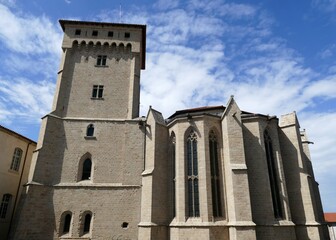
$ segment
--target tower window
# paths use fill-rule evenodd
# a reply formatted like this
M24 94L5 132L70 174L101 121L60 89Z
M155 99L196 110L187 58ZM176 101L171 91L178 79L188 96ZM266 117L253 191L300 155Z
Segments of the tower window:
M282 218L283 216L282 208L281 203L281 199L278 180L276 165L274 157L272 142L272 141L267 130L265 130L264 135L265 147L266 157L268 169L270 184L272 200L273 204L274 216L276 218Z
M199 204L199 194L198 169L197 146L197 138L196 133L192 130L188 136L187 138L186 145L187 170L187 178L188 200L188 216L191 217L199 217L200 215Z
M216 217L222 217L221 201L220 186L219 171L218 150L218 146L216 137L213 131L211 131L209 137L209 146L210 158L211 178L212 202L213 208L213 216Z
M90 137L94 135L94 125L93 124L89 124L87 128L86 136Z
M93 87L92 94L92 98L97 98L95 99L101 98L103 97L103 93L104 87L103 85L94 85Z
M5 220L6 216L8 210L12 195L10 194L4 194L2 200L0 208L0 218Z
M97 30L93 30L92 32L92 36L98 36L98 31Z
M80 29L76 29L75 31L75 35L81 35L81 30Z
M70 229L71 221L71 214L69 213L67 214L66 214L64 218L63 225L62 233L64 234L69 233Z
M108 37L113 37L114 34L113 31L109 31L108 33Z
M15 148L13 156L12 161L10 168L11 170L18 171L20 167L20 165L22 154L23 151L19 148Z
M127 222L123 222L122 225L123 230L124 229L128 228L128 223Z
M90 232L91 218L92 218L91 213L90 215L89 213L85 215L83 230L83 234L86 234Z
M105 55L98 55L97 59L96 66L106 66L106 64L107 56Z
M126 38L130 38L130 33L129 32L125 32L124 37Z
M91 174L92 164L91 159L87 158L83 163L82 176L81 180L90 180L91 176Z

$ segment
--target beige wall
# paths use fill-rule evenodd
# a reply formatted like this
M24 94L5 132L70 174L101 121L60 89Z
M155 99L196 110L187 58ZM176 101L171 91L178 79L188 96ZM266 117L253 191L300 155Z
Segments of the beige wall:
M14 205L16 202L15 211L18 204L20 195L23 188L22 185L27 183L28 175L30 167L33 152L36 147L36 143L14 132L4 128L0 126L0 201L2 201L4 194L8 194L12 195L5 219L0 218L0 236L5 239L7 235L12 217L13 212L14 208ZM12 161L15 148L19 148L22 149L22 153L19 170L17 171L10 169Z

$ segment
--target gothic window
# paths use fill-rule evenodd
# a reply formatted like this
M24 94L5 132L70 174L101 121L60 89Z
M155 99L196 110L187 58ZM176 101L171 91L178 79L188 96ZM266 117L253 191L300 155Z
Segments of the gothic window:
M271 193L273 205L274 214L275 218L282 218L283 216L281 203L281 199L278 180L276 165L273 150L272 143L271 139L267 130L266 129L264 133L265 149L266 157L268 169L270 183Z
M75 31L75 35L80 35L81 33L81 29L76 29Z
M187 176L187 180L188 202L188 216L191 217L199 217L200 215L199 204L199 188L198 169L197 146L197 138L196 134L192 129L187 137L186 144L186 148Z
M67 214L63 214L63 218L61 222L62 224L63 222L62 233L62 234L66 234L70 232L70 227L71 223L72 215L71 213L65 213Z
M96 66L106 66L106 64L107 56L105 55L98 55L97 58Z
M89 137L94 135L94 125L93 124L89 124L87 128L86 136L90 136Z
M126 38L130 38L130 33L129 32L125 32L124 37Z
M82 176L81 180L90 180L91 176L92 163L91 159L87 158L83 163Z
M109 31L108 33L108 37L113 37L113 31Z
M90 232L90 228L92 215L89 213L88 212L85 216L84 220L83 233L84 234L86 234Z
M94 85L93 87L92 94L92 98L97 99L98 99L103 97L103 93L104 87L103 85Z
M219 168L218 153L218 145L217 141L216 136L212 130L209 135L209 147L210 157L211 177L211 184L212 196L213 216L216 217L221 217L222 215L221 201L220 186Z
M10 203L12 196L11 194L4 194L2 200L0 208L0 217L1 219L5 219L7 214L7 213Z
M18 171L20 167L20 165L22 154L23 151L19 148L15 148L13 156L11 165L10 169L16 171Z
M176 138L174 132L172 132L170 139L170 151L171 169L171 191L172 213L172 217L173 219L176 215L176 209L175 211L176 205L176 164Z

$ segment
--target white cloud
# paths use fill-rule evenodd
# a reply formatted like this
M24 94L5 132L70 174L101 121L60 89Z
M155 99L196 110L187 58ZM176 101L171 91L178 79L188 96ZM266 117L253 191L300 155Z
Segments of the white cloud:
M30 80L21 78L19 79L11 79L9 80L5 78L0 76L0 112L4 112L6 114L4 118L7 121L18 121L18 117L21 121L28 122L38 122L41 117L50 111L51 106L54 92L55 84L47 81L35 82L35 83Z
M0 39L7 47L13 51L21 53L30 54L41 54L50 53L58 55L60 50L61 36L61 32L46 16L37 17L15 13L8 8L4 5L0 4Z

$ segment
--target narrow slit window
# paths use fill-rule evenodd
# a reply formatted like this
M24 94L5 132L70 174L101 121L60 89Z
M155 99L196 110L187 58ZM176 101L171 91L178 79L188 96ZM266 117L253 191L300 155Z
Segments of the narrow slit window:
M209 146L210 158L211 178L212 202L213 212L213 216L216 217L222 217L221 197L220 186L219 166L218 155L218 145L216 136L214 132L215 131L211 131L209 135Z
M66 216L64 218L63 233L64 234L69 233L70 229L71 219L71 214L66 214Z
M85 215L83 230L83 234L86 234L90 232L91 218L92 218L91 213L90 215L89 213Z
M91 177L92 163L91 159L87 158L89 159L86 159L83 163L82 176L81 180L90 180Z
M266 129L264 133L265 149L266 157L268 169L270 185L272 200L274 213L274 217L277 218L283 218L283 214L281 202L281 196L279 187L278 176L274 156L272 142L271 138L267 130Z
M188 136L187 138L186 145L187 170L187 179L188 201L188 216L191 217L199 217L200 215L199 202L199 193L198 172L198 168L197 145L197 138L196 133L192 130Z

